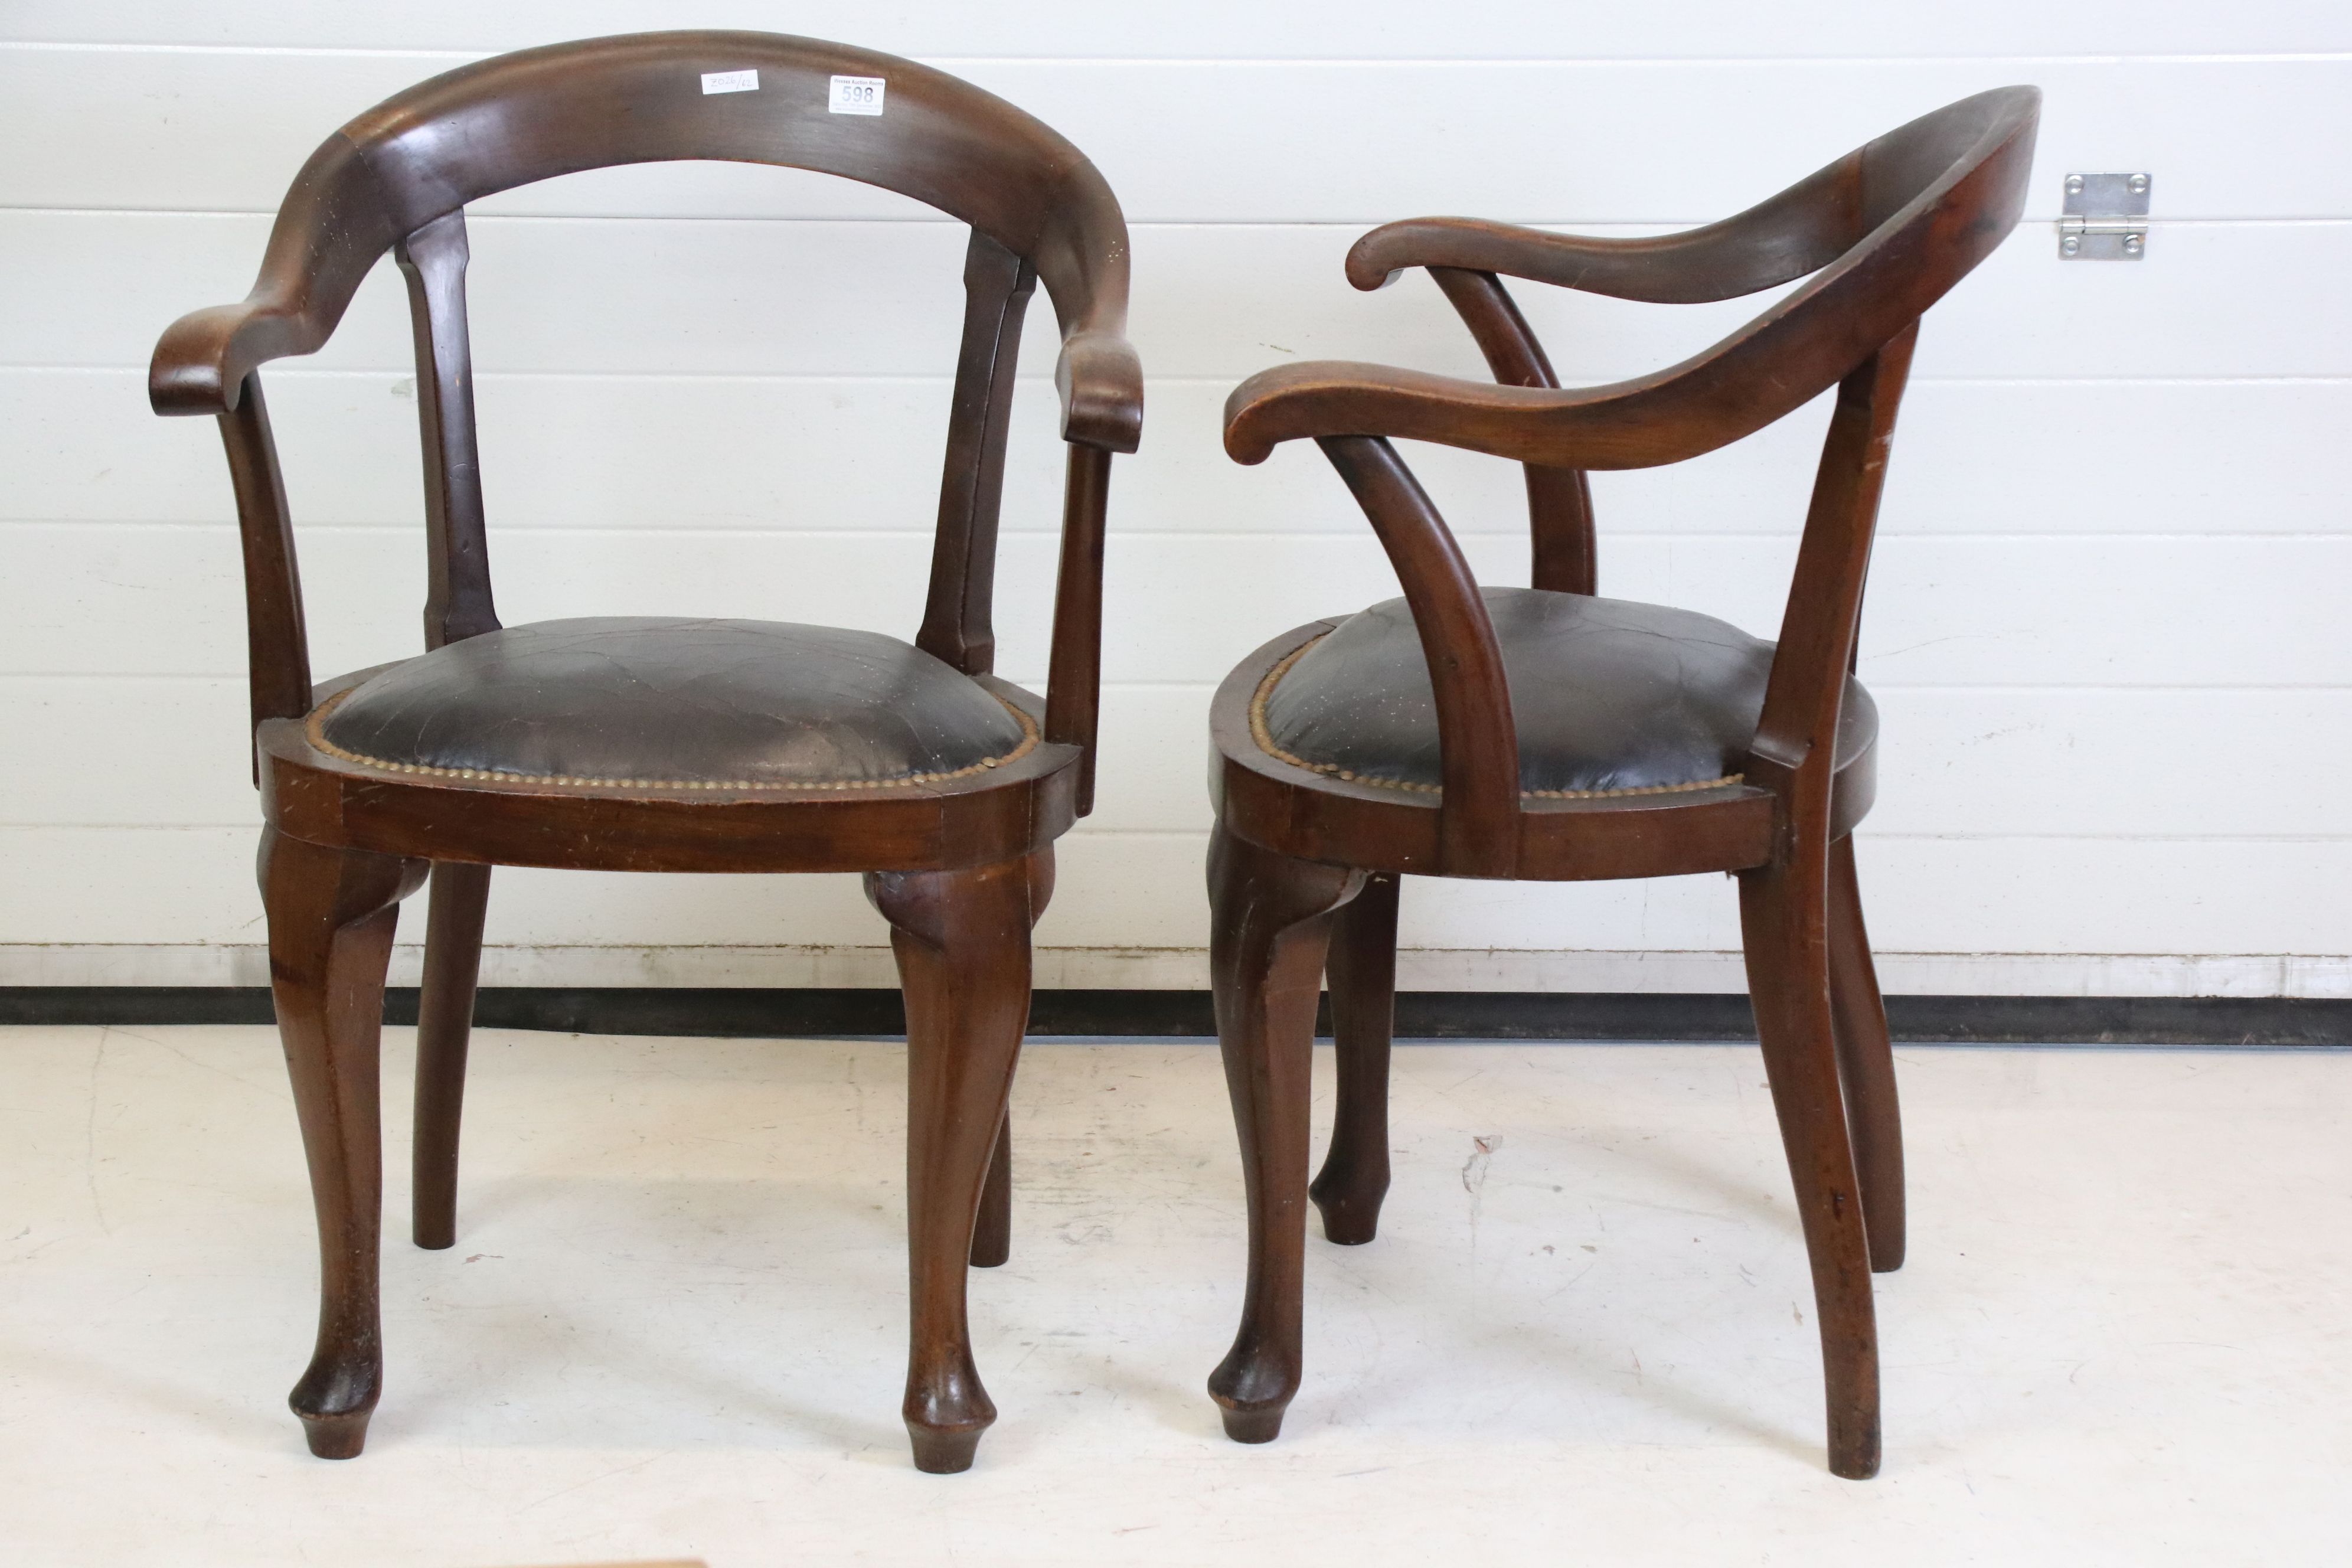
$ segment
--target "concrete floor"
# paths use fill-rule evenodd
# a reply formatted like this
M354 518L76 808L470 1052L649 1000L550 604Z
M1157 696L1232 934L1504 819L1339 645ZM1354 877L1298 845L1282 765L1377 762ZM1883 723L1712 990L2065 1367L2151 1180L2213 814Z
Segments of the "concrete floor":
M1912 1152L1912 1261L1881 1283L1887 1462L1869 1484L1826 1474L1811 1301L1759 1059L1751 1047L1453 1045L1398 1051L1395 1189L1381 1241L1360 1250L1309 1244L1307 1382L1276 1446L1227 1444L1201 1384L1232 1333L1243 1259L1239 1175L1214 1050L1195 1045L1033 1045L1018 1089L1014 1258L973 1280L980 1363L1002 1415L966 1477L913 1472L896 1415L902 1369L901 1063L894 1046L487 1035L477 1041L459 1247L428 1254L405 1244L405 1155L391 1162L387 1391L362 1459L312 1461L283 1402L311 1337L314 1248L299 1145L273 1035L254 1028L0 1030L9 1090L0 1105L0 1561L14 1565L490 1565L700 1555L716 1568L754 1564L1664 1563L2345 1563L2352 1543L2352 1053L1912 1048L1900 1053ZM388 1070L405 1076L409 1032L391 1030Z

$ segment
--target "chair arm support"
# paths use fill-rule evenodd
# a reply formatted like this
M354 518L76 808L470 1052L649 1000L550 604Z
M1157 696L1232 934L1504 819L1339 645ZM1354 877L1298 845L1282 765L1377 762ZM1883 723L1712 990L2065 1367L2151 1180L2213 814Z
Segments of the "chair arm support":
M1794 812L1825 819L1834 773L1836 742L1849 671L1853 668L1864 595L1891 440L1916 341L1917 322L1906 326L1841 383L1792 577L1757 730L1745 767L1751 781L1780 794Z
M1318 442L1358 500L1391 560L1415 622L1430 678L1438 725L1443 789L1439 825L1440 859L1444 875L1509 877L1515 865L1520 790L1516 731L1499 644L1475 576L1450 531L1414 476L1385 440L1358 436L1325 437Z
M1062 546L1056 582L1043 734L1045 741L1078 746L1084 753L1079 768L1077 815L1086 816L1092 810L1099 697L1103 563L1110 451L1074 440L1068 446Z
M1066 337L1056 365L1055 382L1061 399L1063 439L1111 452L1132 453L1138 449L1143 414L1143 384L1139 359L1126 340L1116 332L1081 327Z
M256 730L270 719L299 719L310 710L313 693L301 590L290 516L259 374L247 374L229 408L218 417L237 506L247 616L250 719Z
M1828 264L1862 237L1862 160L1852 154L1758 205L1717 223L1665 236L1618 238L1573 236L1464 217L1427 217L1391 223L1367 233L1353 246L1345 263L1349 280L1360 289L1378 289L1407 268L1442 266L1501 274L1645 303L1695 303L1730 299L1791 281Z

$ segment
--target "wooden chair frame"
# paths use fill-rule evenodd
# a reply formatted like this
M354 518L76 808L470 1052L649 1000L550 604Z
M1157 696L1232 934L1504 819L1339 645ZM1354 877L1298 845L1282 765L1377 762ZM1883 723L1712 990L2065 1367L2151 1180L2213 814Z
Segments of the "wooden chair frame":
M602 38L509 54L426 81L357 118L320 148L294 180L248 299L186 316L166 331L153 357L150 396L159 414L215 416L226 446L243 538L254 736L265 820L261 868L276 994L317 1201L324 1275L317 1353L291 1398L318 1455L356 1455L380 1390L378 1043L382 994L397 903L433 870L416 1088L415 1240L428 1248L452 1244L462 1082L491 865L667 871L859 871L893 931L910 1020L909 1234L913 1319L906 1415L919 1467L962 1469L995 1413L971 1362L963 1267L1004 1259L1010 1185L1004 1104L1027 1011L1030 927L1051 892L1053 840L1090 808L1097 701L1103 534L1110 455L1135 450L1142 420L1140 368L1124 336L1129 248L1118 201L1084 155L1037 120L964 81L897 58L803 38L743 32L676 32ZM927 607L916 642L1026 715L1043 739L1017 761L966 777L877 788L720 789L391 774L321 751L305 716L375 671L313 682L291 524L258 374L262 363L323 345L367 271L388 248L406 278L415 322L429 544L427 649L499 628L488 574L466 309L466 203L554 175L628 163L722 159L814 170L893 189L970 224L966 308ZM1056 377L1069 459L1047 690L1042 700L992 675L992 589L1006 437L1023 310L1042 280L1062 325ZM883 115L829 114L829 78L885 78ZM757 70L757 91L707 94L701 72Z
M1901 1148L1891 1055L1863 921L1849 836L1874 794L1874 751L1865 746L1841 763L1836 745L1887 451L1921 314L2005 238L2021 211L2038 119L2038 90L2013 87L1967 99L1870 142L1745 214L1689 232L1638 240L1577 237L1452 217L1392 223L1362 237L1347 259L1352 283L1376 289L1407 268L1427 268L1473 332L1496 379L1492 385L1371 364L1309 362L1266 371L1238 386L1225 407L1229 454L1254 464L1286 439L1315 438L1362 506L1402 584L1432 677L1443 785L1434 798L1293 765L1254 734L1261 700L1289 658L1338 624L1323 621L1282 634L1243 662L1215 697L1212 716L1218 826L1209 861L1214 994L1249 1193L1250 1266L1242 1329L1209 1385L1236 1440L1270 1440L1300 1382L1301 1219L1311 1196L1333 1242L1370 1241L1388 1182L1385 1100L1399 875L1586 880L1723 870L1738 876L1749 985L1812 1264L1825 1364L1831 1468L1844 1477L1875 1473L1881 1437L1871 1270L1897 1268L1905 1247ZM1537 589L1595 592L1593 516L1585 471L1673 464L1743 438L1835 386L1837 394L1758 728L1738 782L1668 793L1562 799L1524 795L1511 701L1498 640L1467 560L1390 439L1425 439L1525 463ZM1606 386L1564 391L1497 273L1641 301L1722 300L1816 276L1723 342L1667 371ZM1333 1140L1322 1173L1307 1182L1307 1065L1317 994L1328 965L1341 1072Z

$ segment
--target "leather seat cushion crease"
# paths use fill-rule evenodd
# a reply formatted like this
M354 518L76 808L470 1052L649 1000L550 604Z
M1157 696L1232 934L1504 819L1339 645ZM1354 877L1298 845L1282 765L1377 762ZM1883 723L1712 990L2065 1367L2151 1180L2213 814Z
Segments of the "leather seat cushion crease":
M598 616L529 624L466 638L382 671L311 715L311 739L332 755L399 771L574 783L753 789L875 786L928 782L1004 763L1035 744L1035 726L978 683L933 656L878 633L753 620Z
M1578 797L1700 789L1736 782L1760 717L1775 646L1713 617L1669 606L1531 589L1487 588L1482 594L1501 649L1519 751L1521 789L1529 795ZM1442 777L1436 710L1423 648L1405 599L1397 597L1355 615L1271 671L1258 690L1253 726L1261 747L1286 762L1344 778L1413 791L1437 792ZM1865 752L1876 737L1876 710L1865 689L1849 679L1838 742L1839 767Z

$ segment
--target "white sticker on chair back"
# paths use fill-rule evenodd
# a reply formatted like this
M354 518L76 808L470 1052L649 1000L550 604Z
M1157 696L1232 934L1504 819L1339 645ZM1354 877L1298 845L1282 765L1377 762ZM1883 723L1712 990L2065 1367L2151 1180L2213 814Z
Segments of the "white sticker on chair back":
M886 79L835 75L830 79L829 111L833 113L877 116L883 114L885 106Z

